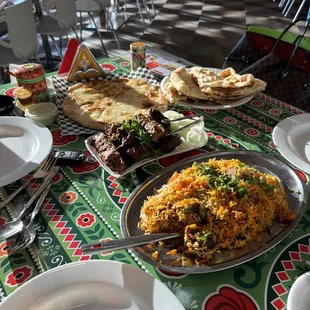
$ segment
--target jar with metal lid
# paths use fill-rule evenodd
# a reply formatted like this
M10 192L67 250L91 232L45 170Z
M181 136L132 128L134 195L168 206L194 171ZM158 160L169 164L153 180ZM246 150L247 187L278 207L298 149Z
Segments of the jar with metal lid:
M15 70L15 75L19 86L26 88L31 91L36 102L41 102L50 100L48 94L44 68L39 64L29 63L21 66Z

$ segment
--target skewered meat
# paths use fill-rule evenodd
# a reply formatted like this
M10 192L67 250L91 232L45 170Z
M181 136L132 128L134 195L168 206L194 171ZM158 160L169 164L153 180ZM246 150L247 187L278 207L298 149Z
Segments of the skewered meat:
M168 153L174 150L177 146L181 144L182 141L181 140L179 136L175 135L169 135L164 137L159 140L159 147L163 153Z

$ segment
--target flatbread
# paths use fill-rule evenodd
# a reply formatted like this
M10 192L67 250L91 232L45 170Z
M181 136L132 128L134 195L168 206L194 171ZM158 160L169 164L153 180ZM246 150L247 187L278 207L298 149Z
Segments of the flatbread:
M206 94L201 91L198 84L189 72L186 71L186 69L181 67L173 71L170 76L170 81L172 85L176 90L180 92L186 96L197 99L206 100L210 99L209 98Z
M168 109L168 102L161 92L159 88L155 88L146 81L142 79L120 79L109 81L93 81L85 83L78 83L70 87L66 98L63 104L63 111L66 116L85 127L100 130L104 130L107 124L114 122L121 122L128 118L134 117L133 115L139 113L146 114L151 106L163 112Z
M191 74L195 77L201 89L208 88L218 87L225 88L239 88L249 86L253 84L255 80L254 76L251 74L247 74L241 75L237 74L233 68L229 68L222 70L217 74L212 70L199 67L193 67L191 70Z
M175 104L180 101L185 101L187 100L187 96L186 96L173 87L173 86L169 78L167 82L165 84L163 89L163 93L165 97L170 103Z

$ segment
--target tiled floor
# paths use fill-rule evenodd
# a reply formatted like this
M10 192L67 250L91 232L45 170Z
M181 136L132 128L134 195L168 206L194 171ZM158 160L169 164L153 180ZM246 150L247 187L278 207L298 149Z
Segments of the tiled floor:
M128 14L133 16L117 32L120 43L122 49L127 50L131 42L141 40L150 46L156 46L160 48L203 66L221 67L225 57L242 36L248 25L261 25L281 30L290 23L292 16L296 11L298 7L292 8L290 17L284 18L278 5L279 0L275 2L271 0L160 0L154 0L156 14L150 23L147 18L145 10L144 13L145 26L142 22L137 9L136 0L128 0ZM86 14L83 19L83 39L85 44L90 47L96 58L104 57L100 41L97 33L89 29L89 19ZM107 33L104 27L100 30L109 54L113 55L118 53L117 45L111 33ZM98 25L101 24L97 15L96 20ZM56 61L54 65L54 69L58 66ZM76 28L79 34L79 23ZM38 53L43 55L43 49ZM64 47L66 42L64 38Z
M130 43L135 40L141 40L150 46L156 46L200 65L207 66L220 67L225 57L241 37L249 25L261 25L281 30L285 28L290 22L298 7L292 8L290 16L286 18L281 14L281 10L278 6L279 1L274 2L271 0L212 0L154 0L157 14L153 18L152 22L148 22L145 14L145 19L147 23L146 28L143 27L139 14L135 14L126 25L123 26L118 32L122 48L127 50ZM86 40L87 44L95 49L98 49L99 43L94 34L92 37ZM115 53L116 44L108 40L106 46L110 49L112 54ZM138 12L133 1L130 7L130 13ZM299 5L299 1L295 2Z

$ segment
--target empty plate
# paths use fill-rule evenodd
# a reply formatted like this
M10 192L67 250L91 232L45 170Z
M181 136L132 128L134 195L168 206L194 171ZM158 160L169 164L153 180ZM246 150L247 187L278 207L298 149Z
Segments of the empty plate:
M310 173L310 114L302 114L289 117L280 122L273 130L273 141L278 150L284 158L297 167L307 173Z
M113 261L99 260L93 260L85 262L79 262L67 264L48 271L42 274L37 276L23 285L7 297L0 305L0 310L10 310L14 309L33 310L49 310L47 309L67 310L71 309L80 310L160 310L169 308L175 310L184 310L184 308L178 300L168 288L158 280L145 272L129 265Z
M22 117L4 116L0 118L0 125L7 125L14 126L22 131L24 134L17 137L10 137L0 138L0 187L4 186L21 178L36 168L44 160L51 150L53 141L51 133L47 127Z

